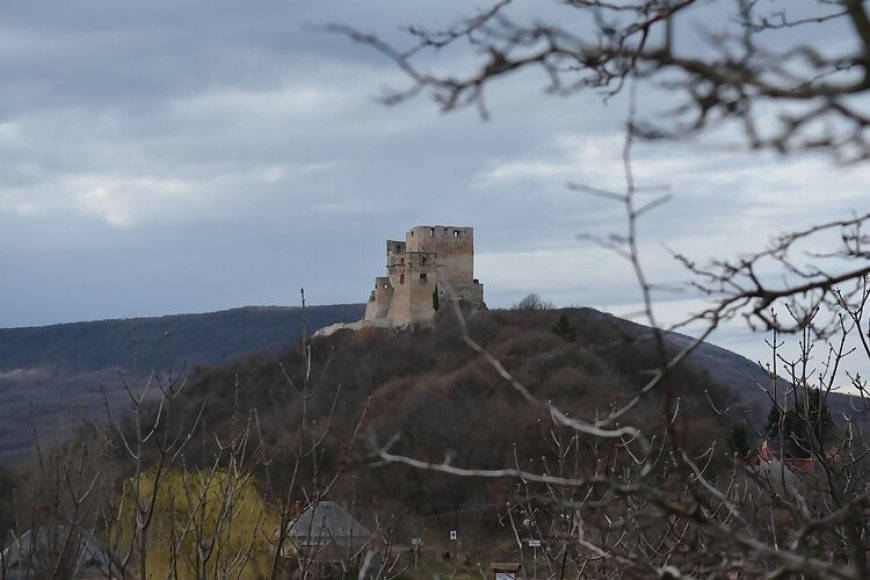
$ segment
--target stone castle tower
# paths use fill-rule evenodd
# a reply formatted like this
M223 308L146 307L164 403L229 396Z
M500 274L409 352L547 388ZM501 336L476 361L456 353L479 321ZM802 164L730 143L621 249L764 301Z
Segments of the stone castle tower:
M377 278L366 308L364 321L383 321L397 326L431 320L439 306L448 303L451 298L450 287L460 301L474 307L483 307L483 286L473 275L474 252L472 227L444 226L416 226L407 232L404 241L388 240L386 246L387 276Z

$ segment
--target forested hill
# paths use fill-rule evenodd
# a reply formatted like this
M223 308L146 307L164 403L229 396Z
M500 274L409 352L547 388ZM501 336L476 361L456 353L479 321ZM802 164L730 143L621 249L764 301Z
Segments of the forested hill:
M346 330L313 340L311 377L317 377L316 395L310 402L310 420L323 425L334 411L332 436L340 449L366 407L365 430L387 437L404 433L403 441L436 457L447 450L474 455L479 463L492 467L509 460L516 444L534 457L541 452L542 415L503 380L488 362L465 343L451 313L442 311L432 328ZM635 395L660 362L648 327L588 308L531 311L497 310L476 312L468 321L470 333L542 401L550 401L574 416L592 420ZM305 381L298 347L273 357L251 357L220 366L204 368L192 375L182 406L188 405L187 416L204 407L204 423L217 433L231 429L239 413L256 409L266 442L280 448L292 441L299 426L300 399L293 393ZM756 363L726 349L704 343L669 375L669 389L680 399L681 418L702 447L725 435L738 423L745 423L755 443L763 436L772 402L757 385L767 383L767 372ZM625 420L643 426L658 425L661 415L661 391L656 388ZM832 392L826 400L831 412L839 418L847 407L859 408L852 397ZM669 350L675 355L690 339L684 335L668 334ZM856 423L867 423L868 413L853 411L849 415Z
M63 436L70 423L85 413L101 412L103 404L102 386L111 404L123 404L125 395L117 372L131 375L134 364L142 377L151 372L220 364L256 352L273 353L297 343L302 335L303 313L299 307L247 307L212 313L74 323L40 327L0 329L0 465L26 457L32 443L32 424L39 426L49 438L53 435ZM307 307L305 315L309 332L337 322L348 322L360 319L365 311L363 303Z
M194 374L190 390L194 403L206 402L213 425L221 422L220 402L229 400L237 376L246 394L260 393L251 399L252 404L270 400L268 391L279 389L282 379L276 361L302 337L302 309L279 307L248 307L214 313L76 323L34 328L0 329L0 465L27 458L32 448L34 422L45 439L67 436L83 414L104 416L104 394L113 408L122 408L128 401L118 372L130 377L135 360L140 376L185 367ZM506 311L478 312L471 325L489 347L523 370L523 378L562 399L569 408L603 408L615 391L629 392L648 379L648 370L657 364L647 348L647 327L586 308L530 312ZM372 329L314 341L336 350L325 381L343 385L348 400L359 394L397 393L384 399L393 416L406 413L393 408L410 392L428 403L419 408L428 416L433 409L446 409L446 417L453 413L442 395L455 389L460 400L476 390L462 385L477 383L485 373L488 393L503 392L498 379L477 360L469 377L459 370L472 354L443 315L433 331L399 332ZM711 397L730 410L723 420L730 424L743 420L759 430L771 405L757 384L766 374L758 365L726 349L704 344L690 358L685 391L707 414ZM327 325L361 319L364 309L362 304L308 307L305 313L310 333ZM851 408L849 396L833 393L827 402L836 417ZM552 329L562 315L576 334L576 340L564 342ZM689 339L681 335L670 335L673 346L681 346ZM489 402L488 396L474 402L486 415ZM614 381L624 386L619 389L601 387ZM422 386L437 383L443 386L431 392ZM253 375L258 377L256 385L247 385Z
M439 517L444 514L475 514L484 530L495 526L494 513L474 506L504 506L515 491L511 484L439 476L399 467L371 469L370 444L393 441L392 452L440 463L447 457L457 465L493 470L518 463L539 470L538 461L556 461L554 447L566 433L553 427L548 415L506 383L487 359L467 346L449 309L441 309L434 325L406 329L368 328L357 331L344 330L311 340L311 364L306 364L299 345L271 353L267 350L218 364L191 368L185 389L172 403L161 426L168 433L189 433L191 443L184 456L186 470L211 464L219 446L244 432L257 452L246 457L259 476L268 477L270 490L286 490L291 476L305 490L341 472L329 496L349 504L360 498L373 498L379 505L440 526L456 525ZM556 310L496 310L475 312L468 320L469 333L541 401L551 402L569 415L589 422L634 399L660 361L648 328L587 308ZM733 352L702 344L694 355L668 375L668 392L680 400L675 424L691 457L708 457L713 475L733 469L728 433L746 420L749 446L760 441L769 404L756 385L764 376L764 369ZM69 414L72 400L100 409L103 400L96 385L103 383L120 419L126 396L114 372L86 370L64 375L78 377L78 385L48 377L41 383L37 366L28 391L9 391L15 380L7 378L0 402L0 435L7 457L25 458L30 445L27 408L31 399L43 418L59 422ZM654 389L619 420L655 437L663 428L663 389ZM577 461L591 461L617 450L583 438L576 441ZM157 363L166 319L149 328L158 336L151 347ZM305 456L297 471L293 463L301 443L323 445ZM169 325L175 347L192 333L182 325ZM328 319L315 316L319 309L310 309L310 330L341 318L337 313ZM122 452L116 457L118 474L129 468L129 458ZM360 317L362 306L343 307L347 320ZM222 324L213 324L209 340L221 343ZM153 444L143 457L147 465L159 460ZM687 337L670 335L673 353Z
M530 462L552 457L556 431L543 408L530 403L498 374L489 362L465 343L451 312L440 311L434 326L400 330L377 328L346 330L312 340L311 365L306 365L298 347L275 357L256 356L217 367L202 368L191 376L184 397L174 401L172 415L179 418L170 432L178 432L202 410L199 432L191 438L207 446L239 434L240 417L256 417L255 444L277 478L295 473L302 488L313 485L316 477L346 469L353 477L341 478L330 491L330 497L347 503L366 497L436 525L437 514L466 512L468 506L503 505L514 491L511 484L445 477L401 468L369 469L370 442L394 441L391 451L440 463L448 456L457 466L496 469ZM655 345L647 339L648 329L588 308L531 311L503 310L478 311L468 319L469 332L541 401L550 401L572 417L590 421L633 399L658 363ZM746 418L738 388L720 381L703 366L690 361L670 374L669 389L680 398L680 429L691 434L687 442L691 456L701 456L716 442L716 462L730 466L729 429ZM655 435L662 429L662 393L657 388L619 420ZM296 472L292 461L311 428L323 446L320 453L310 453ZM191 464L214 456L218 449L191 449ZM748 362L741 380L752 382L758 367ZM274 489L285 489L289 481L270 481ZM473 517L489 518L493 514L475 509ZM353 440L351 460L345 464L345 453ZM584 458L593 443L583 440ZM307 386L309 397L298 395Z
M203 368L191 376L184 397L174 401L172 432L179 432L203 411L193 440L204 442L190 452L192 462L213 460L218 441L228 441L245 429L239 417L256 417L256 431L248 431L275 480L273 489L286 489L292 473L297 484L310 491L320 476L349 472L330 489L330 497L349 504L365 497L436 526L440 513L489 518L493 515L468 506L505 505L514 489L505 482L446 477L395 466L371 470L371 444L392 441L391 452L439 463L449 459L457 466L492 470L520 465L543 469L537 461L559 466L554 450L565 433L555 428L544 409L529 402L500 376L489 362L465 343L451 312L440 311L432 328L345 330L312 340L310 365L306 364L298 346L273 357L254 356L222 366ZM469 333L539 400L553 403L567 414L590 422L632 399L648 381L659 359L648 328L587 308L530 311L506 310L478 311L468 319ZM679 399L679 412L674 421L690 456L711 458L710 476L733 469L729 432L746 422L750 447L761 440L771 402L758 394L765 370L731 351L703 344L695 354L669 374L668 391ZM663 430L663 389L653 389L619 423L634 426L651 436ZM581 438L577 461L609 455L597 443ZM305 455L297 473L293 460L313 439L323 446ZM676 352L686 337L671 335L671 352Z

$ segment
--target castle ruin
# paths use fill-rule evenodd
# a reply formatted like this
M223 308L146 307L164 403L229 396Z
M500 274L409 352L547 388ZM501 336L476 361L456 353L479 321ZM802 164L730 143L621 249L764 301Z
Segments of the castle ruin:
M483 286L474 276L473 227L440 226L417 226L407 231L404 241L388 240L386 244L386 262L387 276L377 277L367 305L364 320L398 326L432 320L439 306L449 303L454 295L459 299L460 303L478 308L483 307Z

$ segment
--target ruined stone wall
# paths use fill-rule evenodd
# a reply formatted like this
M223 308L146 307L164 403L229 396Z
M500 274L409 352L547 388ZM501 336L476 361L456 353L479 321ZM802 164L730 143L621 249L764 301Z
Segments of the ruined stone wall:
M483 304L483 285L481 284L476 279L469 283L461 283L452 285L453 290L460 300L470 304ZM449 294L446 289L442 289L443 295L448 295L449 300Z
M470 283L473 279L473 228L469 227L445 226L417 226L408 231L406 235L406 246L408 252L422 252L435 253L437 257L439 275L444 278L452 284Z
M388 316L390 306L392 302L394 291L389 277L377 277L375 281L375 285L366 307L364 320L372 320L378 318L384 318Z
M370 296L366 308L364 320L371 320L390 317L390 311L395 303L406 303L405 297L396 298L396 289L400 284L404 285L404 268L406 245L404 241L386 240L386 259L388 276L376 278L374 290ZM407 309L407 306L400 306L399 309Z
M402 241L392 240L387 240L386 245L386 254L389 261L390 255L403 255L407 250L406 246L406 242Z
M408 322L431 320L435 315L433 295L436 291L437 285L436 254L427 252L408 252L407 291L409 295L409 303Z
M435 312L435 293L439 295L438 303L449 301L450 296L446 289L447 282L461 300L474 305L483 306L483 287L473 276L473 228L450 226L417 226L407 232L405 241L387 240L386 247L387 277L378 278L366 309L365 321L386 319L395 326L431 320Z
M406 324L410 319L410 297L407 291L408 266L404 243L399 244L391 240L387 245L387 267L388 277L393 290L392 300L386 316L398 324Z

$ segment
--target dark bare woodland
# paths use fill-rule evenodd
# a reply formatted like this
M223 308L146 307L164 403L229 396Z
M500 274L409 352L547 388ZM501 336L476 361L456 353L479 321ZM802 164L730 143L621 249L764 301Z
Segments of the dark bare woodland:
M402 434L394 449L437 461L450 454L456 462L494 468L520 460L529 467L562 460L552 438L567 436L551 426L546 414L504 386L486 359L467 347L452 313L444 312L432 327L397 333L383 329L341 333L311 342L309 379L301 345L278 358L255 356L234 364L193 372L180 393L144 408L139 424L157 427L151 437L137 435L136 418L122 420L114 434L95 424L59 450L47 450L23 477L29 484L16 490L16 529L26 529L46 521L59 521L97 532L119 558L113 573L124 578L140 576L140 553L145 553L146 575L163 578L168 572L207 577L269 577L268 558L282 542L270 535L280 522L294 518L297 502L309 507L324 498L341 500L378 531L364 553L347 553L343 565L356 570L368 551L393 555L378 562L395 574L408 573L407 537L424 536L434 544L453 526L462 528L464 558L452 566L468 567L464 560L484 562L494 552L510 558L513 552L505 507L526 497L510 481L481 482L419 471L402 465L373 465L368 440L382 433ZM591 310L480 312L469 321L469 332L543 396L580 418L591 419L615 402L628 400L647 380L645 369L657 358L641 328ZM690 423L700 443L691 453L705 454L707 441L718 441L709 469L722 474L731 470L726 433L737 412L720 418L707 412L711 392L718 408L738 408L726 385L716 384L704 370L686 365L672 376L686 408L699 410ZM612 445L576 438L579 465L593 469L599 453L626 467ZM276 574L314 577L325 573L314 553L299 561L278 559ZM655 405L626 414L650 433L660 428ZM223 520L235 529L257 530L246 544L233 535L221 536L214 527ZM290 385L303 385L314 375L322 386L301 397ZM552 330L561 319L576 332L570 341ZM427 546L425 560L433 560L433 550ZM171 382L163 385L168 395L174 392Z

